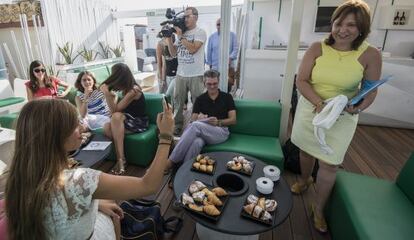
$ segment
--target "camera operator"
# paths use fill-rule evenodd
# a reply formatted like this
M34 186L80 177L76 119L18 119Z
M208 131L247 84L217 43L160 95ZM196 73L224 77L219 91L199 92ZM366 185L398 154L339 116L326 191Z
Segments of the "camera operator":
M193 7L187 7L185 11L185 25L187 29L183 34L182 30L178 27L174 26L177 37L175 43L172 42L171 37L167 38L168 46L171 56L177 56L178 62L175 91L174 92L174 106L175 124L176 128L174 132L175 135L181 135L183 128L183 106L185 101L188 96L188 88L190 91L193 104L197 96L201 95L204 89L203 79L204 69L204 44L207 37L205 31L197 27L198 13L197 9Z

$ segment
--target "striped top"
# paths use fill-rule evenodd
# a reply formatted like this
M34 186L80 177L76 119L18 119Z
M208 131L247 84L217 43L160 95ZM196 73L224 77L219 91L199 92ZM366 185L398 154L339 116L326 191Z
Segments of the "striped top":
M108 106L104 95L102 91L96 89L96 90L93 91L89 97L89 100L87 106L87 113L90 114L98 115L102 115L110 117L111 116L111 112ZM84 101L85 97L85 94L79 91L77 91L77 96L81 99L79 100Z

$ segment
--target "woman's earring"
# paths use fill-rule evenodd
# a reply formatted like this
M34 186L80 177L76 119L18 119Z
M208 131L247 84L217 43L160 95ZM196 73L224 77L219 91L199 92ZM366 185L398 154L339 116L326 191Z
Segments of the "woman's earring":
M360 33L359 36L362 36L362 33Z

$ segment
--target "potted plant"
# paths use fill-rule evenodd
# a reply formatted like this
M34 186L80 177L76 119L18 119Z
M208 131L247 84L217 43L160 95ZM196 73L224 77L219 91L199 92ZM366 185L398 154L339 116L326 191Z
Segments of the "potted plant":
M77 54L73 57L73 45L72 43L66 42L66 43L62 45L62 47L61 48L58 44L57 46L59 51L62 55L66 64L72 64L76 59L79 55L79 53Z
M78 54L82 56L86 62L90 62L95 60L98 54L99 53L92 50L88 50L85 46L83 46L83 50L81 50Z
M102 53L99 52L98 54L104 59L106 59L110 58L111 54L110 48L108 44L107 46L104 42L98 42L101 49Z
M124 52L124 49L120 43L119 45L118 45L114 48L110 48L110 49L113 53L115 56L116 57L121 57L123 52Z

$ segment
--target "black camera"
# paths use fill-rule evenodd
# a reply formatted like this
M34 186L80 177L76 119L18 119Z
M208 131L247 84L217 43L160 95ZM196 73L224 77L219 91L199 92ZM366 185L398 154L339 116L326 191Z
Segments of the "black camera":
M170 8L167 8L166 13L165 15L168 20L165 21L159 24L163 26L159 34L162 37L171 37L172 34L177 31L173 27L177 27L181 29L183 33L187 30L186 26L185 25L185 20L184 11L181 11L176 14L174 10Z

